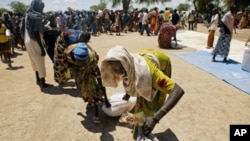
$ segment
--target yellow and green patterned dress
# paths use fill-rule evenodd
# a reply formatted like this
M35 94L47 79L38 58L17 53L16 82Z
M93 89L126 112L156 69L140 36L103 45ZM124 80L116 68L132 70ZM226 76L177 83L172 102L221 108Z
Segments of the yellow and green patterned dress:
M170 80L171 74L171 69L172 71L170 58L163 52L159 50L153 50L147 49L149 50L142 50L137 53L141 55L142 55L145 60L150 68L150 72L152 76L153 88L154 89L158 90L157 94L156 95L152 101L148 101L146 100L142 97L137 97L136 106L135 104L134 112L137 113L143 112L146 118L147 117L152 116L162 107L165 102L167 95L168 94L173 90L175 83L171 78ZM137 137L138 126L136 126L134 130L134 139L138 138ZM155 55L155 58L152 58L151 55ZM157 62L159 63L157 67Z

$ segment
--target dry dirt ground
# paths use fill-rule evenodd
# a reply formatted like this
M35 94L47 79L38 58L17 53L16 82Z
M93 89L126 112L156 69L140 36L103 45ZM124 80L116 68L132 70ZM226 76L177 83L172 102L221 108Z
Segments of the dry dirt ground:
M125 125L118 124L118 118L111 118L106 116L102 111L100 116L102 120L102 124L94 124L92 121L93 112L90 110L86 110L86 105L80 97L75 88L73 81L70 81L66 87L60 87L53 81L53 66L48 57L46 57L47 77L47 82L56 85L45 92L41 92L35 82L35 74L32 70L27 52L15 48L16 54L12 57L14 70L7 70L7 64L0 63L0 141L132 141L132 136L131 129ZM229 141L229 124L250 124L250 95L247 94L200 69L172 55L173 52L190 51L195 51L191 48L187 47L179 50L162 50L171 57L173 68L173 79L185 90L185 94L176 107L163 118L153 131L160 141ZM157 37L153 36L149 37L130 32L124 33L120 36L102 34L100 37L92 37L89 44L97 51L100 56L100 60L102 60L109 48L115 45L122 45L132 52L147 48L157 48ZM245 41L249 35L249 29L243 29L238 31L233 38ZM117 88L107 88L107 92L109 96L117 92L123 92L122 85ZM203 32L207 33L207 29L202 25L198 25L198 32Z

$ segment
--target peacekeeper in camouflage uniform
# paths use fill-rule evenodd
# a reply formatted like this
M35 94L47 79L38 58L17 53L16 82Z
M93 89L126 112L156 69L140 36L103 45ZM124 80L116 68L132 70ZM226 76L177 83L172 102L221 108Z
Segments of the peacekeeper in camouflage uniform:
M77 88L81 94L84 101L89 103L90 104L95 107L95 114L94 121L95 123L99 123L100 121L98 113L98 107L97 105L98 101L103 101L103 96L105 101L106 107L110 107L110 105L107 99L105 86L103 87L101 82L100 71L98 65L99 56L98 55L88 44L82 42L78 43L72 44L65 49L63 55L63 63L65 67L70 69L71 75L71 76L75 81Z

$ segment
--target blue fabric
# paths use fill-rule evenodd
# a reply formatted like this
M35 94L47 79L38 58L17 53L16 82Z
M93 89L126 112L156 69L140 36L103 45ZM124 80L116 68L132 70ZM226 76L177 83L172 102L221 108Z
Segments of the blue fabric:
M74 55L74 58L77 60L81 60L82 61L87 59L89 54L88 51L87 45L84 43L78 43L76 47L75 47L73 51Z
M34 11L30 12L29 12L25 15L27 15L27 20L25 25L27 29L29 35L31 39L36 40L39 40L37 39L36 39L35 32L44 32L44 27L42 19L42 14L38 12Z
M70 35L65 36L65 40L68 45L78 42L79 38L82 33L82 31L81 30L69 29L65 32L70 32Z
M36 35L38 31L39 32L44 32L43 17L42 13L43 9L41 6L42 4L44 7L44 2L43 4L42 0L33 0L31 3L31 5L27 11L26 16L27 16L27 20L25 25L27 29L29 35L31 39L36 40L41 40L37 38L39 38L40 37Z
M241 69L241 63L238 62L231 59L229 59L227 63L222 62L223 58L220 56L216 56L216 58L217 62L211 62L212 57L211 53L204 51L197 51L195 52L194 52L174 53L174 55L186 61L203 70L219 78L241 90L247 93L248 94L250 94L250 73Z

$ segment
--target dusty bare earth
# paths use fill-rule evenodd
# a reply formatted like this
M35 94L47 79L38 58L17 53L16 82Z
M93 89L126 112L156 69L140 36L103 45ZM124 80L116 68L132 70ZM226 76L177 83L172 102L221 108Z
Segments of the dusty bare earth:
M132 136L131 129L126 126L118 125L118 118L109 118L100 111L100 116L103 122L95 125L92 121L93 114L91 110L86 110L86 105L80 97L75 88L72 80L68 85L62 88L57 86L53 79L53 66L48 57L46 58L47 76L47 82L55 85L55 87L48 90L43 94L35 83L35 75L31 67L27 52L19 49L15 49L16 53L12 59L15 70L7 70L7 64L0 63L0 140L3 141L99 141L132 141ZM229 124L250 124L250 95L245 93L223 81L176 57L171 53L185 51L193 51L194 49L188 47L178 50L162 50L171 57L173 68L173 79L185 90L185 94L176 107L167 115L162 119L153 132L158 137L160 141L229 141ZM131 53L141 49L150 48L157 48L157 37L153 36L149 37L130 32L128 33L122 33L122 36L108 35L104 34L98 37L92 37L90 44L100 55L101 61L109 48L115 45L124 45ZM249 35L249 29L238 30L234 38L240 40L245 41ZM123 88L120 86L115 89L107 88L107 92L109 96L116 92L122 92ZM202 25L198 25L198 32L203 32L207 33L207 29Z

